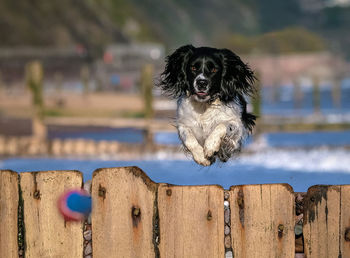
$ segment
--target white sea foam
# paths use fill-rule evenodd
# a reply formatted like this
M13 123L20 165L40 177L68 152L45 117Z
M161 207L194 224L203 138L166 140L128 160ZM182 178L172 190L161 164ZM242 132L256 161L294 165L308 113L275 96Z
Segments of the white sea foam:
M244 165L262 166L263 167L273 169L280 169L304 172L339 172L350 173L350 151L343 149L331 149L323 148L307 150L299 149L301 150L282 150L270 148L259 151L252 154L242 156L232 162L234 163Z
M337 172L350 173L350 151L342 148L328 148L324 147L309 149L280 149L268 147L263 139L258 146L255 145L254 151L241 155L227 163L228 166L234 166L238 165L260 167L270 169L279 169L304 172ZM155 154L146 154L138 160L158 161L165 160L184 160L189 162L193 162L191 157L185 155L181 152L175 153L163 152L159 152Z

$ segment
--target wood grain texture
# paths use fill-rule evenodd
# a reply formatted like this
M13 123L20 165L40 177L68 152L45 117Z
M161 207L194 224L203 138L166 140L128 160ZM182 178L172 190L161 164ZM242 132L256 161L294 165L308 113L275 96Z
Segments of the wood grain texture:
M222 188L218 186L171 186L164 184L159 186L158 195L159 222L160 228L160 243L159 245L160 257L206 257L211 258L218 257L222 258L225 254L224 239L224 208L223 204L224 198L224 193Z
M154 206L156 198L156 191L157 185L150 180L138 167L126 167L124 168L115 168L101 169L94 172L92 182L92 195L94 204L92 215L92 232L93 254L94 258L117 257L155 257L155 247L153 243L153 230Z
M65 222L63 218L58 212L57 203L58 198L64 191L74 188L80 188L82 185L82 174L77 171L49 171L45 172L28 172L20 174L20 181L23 199L26 248L25 255L26 258L50 257L63 258L82 257L83 251L83 227L82 223L72 222Z
M18 246L17 235L18 229L17 225L18 217L18 203L19 199L18 194L18 175L16 172L5 170L0 170L0 235L0 257L13 258L18 258Z
M248 185L231 187L230 192L231 221L232 245L234 257L246 258L275 257L295 257L295 244L294 223L295 209L294 194L292 189L289 185L281 184L272 184L270 185Z
M304 223L303 227L304 241L304 251L307 258L315 257L319 258L326 257L350 257L350 185L343 185L341 186L314 186L309 189L305 200L304 213Z

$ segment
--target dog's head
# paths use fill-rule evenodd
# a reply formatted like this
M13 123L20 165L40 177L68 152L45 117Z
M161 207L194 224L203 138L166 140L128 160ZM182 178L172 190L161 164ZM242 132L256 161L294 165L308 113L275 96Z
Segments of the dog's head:
M158 84L167 95L174 98L178 98L190 94L197 102L207 102L212 101L218 98L225 103L232 101L238 101L244 95L252 93L253 89L254 75L248 66L242 62L238 56L229 50L225 49L218 49L206 47L202 47L196 48L191 45L186 45L178 49L172 54L167 57L165 70L162 74Z

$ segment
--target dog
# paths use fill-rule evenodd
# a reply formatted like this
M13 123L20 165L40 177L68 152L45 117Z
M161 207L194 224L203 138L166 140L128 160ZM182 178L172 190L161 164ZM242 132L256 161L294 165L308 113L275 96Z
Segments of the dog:
M191 154L195 162L204 166L208 166L214 163L218 157L221 162L226 162L236 153L240 151L243 139L250 134L255 124L256 116L247 112L247 102L245 98L253 94L255 77L251 69L235 54L227 49L219 49L208 47L195 47L191 45L186 45L179 48L172 54L167 56L165 68L161 74L157 85L162 91L166 95L177 100L177 110L176 127L185 150Z

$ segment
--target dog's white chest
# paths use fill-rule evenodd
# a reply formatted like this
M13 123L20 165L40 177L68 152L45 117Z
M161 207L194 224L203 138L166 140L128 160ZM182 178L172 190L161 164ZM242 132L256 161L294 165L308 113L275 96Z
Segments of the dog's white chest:
M220 101L215 101L210 104L204 103L200 103L193 101L189 98L184 98L179 101L178 106L178 112L177 123L185 126L191 128L192 132L195 136L200 144L202 145L207 137L210 135L213 130L218 124L222 123L226 124L233 120L240 120L239 116L239 112L233 109L223 105Z

